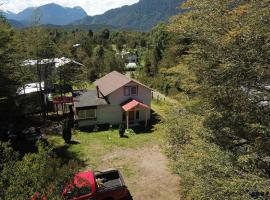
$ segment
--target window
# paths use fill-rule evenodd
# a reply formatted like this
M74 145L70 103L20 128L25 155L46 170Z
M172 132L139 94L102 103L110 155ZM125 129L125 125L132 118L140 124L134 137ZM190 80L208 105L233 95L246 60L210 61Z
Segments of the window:
M136 86L127 86L125 87L124 88L124 96L137 96L138 94L138 87Z
M78 113L78 118L81 119L95 119L96 117L96 109L88 109L84 110L79 110Z
M133 87L131 87L131 94L132 96L137 95L137 86Z
M124 87L124 96L130 96L130 87Z

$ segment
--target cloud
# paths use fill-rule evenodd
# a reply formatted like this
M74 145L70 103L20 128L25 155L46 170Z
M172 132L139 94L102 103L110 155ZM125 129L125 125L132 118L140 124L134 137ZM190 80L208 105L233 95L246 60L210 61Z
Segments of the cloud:
M54 3L67 7L81 6L88 14L89 15L94 15L101 14L110 9L116 8L125 5L130 5L138 2L140 0L0 0L0 3L4 3L1 7L1 9L6 10L8 10L17 13L23 10L28 7L33 7L43 5L50 3Z

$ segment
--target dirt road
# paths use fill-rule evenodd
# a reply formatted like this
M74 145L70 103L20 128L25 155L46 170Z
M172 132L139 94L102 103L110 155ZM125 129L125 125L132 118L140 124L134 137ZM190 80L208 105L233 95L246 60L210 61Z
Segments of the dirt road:
M125 181L129 188L134 199L135 200L179 200L180 196L178 191L179 185L179 180L177 176L170 173L170 169L168 167L169 162L166 157L161 151L158 145L152 145L154 146L149 146L139 149L120 149L113 152L109 153L103 157L102 163L99 167L100 169L104 168L105 169L109 167L115 168L116 167L120 169L123 168L129 173L124 174L125 178Z

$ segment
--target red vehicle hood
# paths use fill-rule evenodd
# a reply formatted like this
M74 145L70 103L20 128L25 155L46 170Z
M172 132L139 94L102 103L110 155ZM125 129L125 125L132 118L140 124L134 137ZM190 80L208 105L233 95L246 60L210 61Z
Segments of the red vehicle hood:
M74 178L72 183L67 186L64 190L62 194L62 196L65 196L66 193L71 190L75 187L77 188L90 187L92 191L91 195L96 193L96 189L95 178L94 173L92 171L88 171L86 172L80 172L76 174Z
M79 188L87 186L91 186L92 189L96 188L95 187L95 180L94 173L90 171L86 172L80 172L75 175L73 182L74 185Z

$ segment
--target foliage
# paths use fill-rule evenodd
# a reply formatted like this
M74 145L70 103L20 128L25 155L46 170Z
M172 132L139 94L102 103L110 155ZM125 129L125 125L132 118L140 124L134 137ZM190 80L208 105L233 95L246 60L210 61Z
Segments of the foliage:
M38 192L41 196L45 195L49 199L60 199L61 191L65 185L69 182L71 178L78 169L78 164L72 160L69 164L64 164L61 159L57 158L50 147L46 147L41 143L38 145L39 149L39 153L29 154L25 155L21 160L15 157L16 153L4 144L1 144L0 150L6 152L10 152L3 155L4 159L3 168L0 172L0 185L2 186L0 191L1 195L4 199L30 199L32 195L36 194ZM14 156L10 156L11 152Z
M4 114L0 116L0 127L2 123L7 123L11 120L13 116L14 106L14 98L19 80L19 76L16 72L15 67L18 62L18 57L16 49L17 45L16 44L16 34L4 18L0 16L0 65L1 63L0 72L0 112Z
M195 87L190 87L190 92L184 89L178 96L179 100L184 100L183 96L188 95L189 106L184 101L184 106L172 113L166 124L168 136L169 156L174 160L174 169L181 177L181 186L185 198L190 199L251 199L255 198L264 199L269 198L269 151L268 144L270 131L269 126L269 91L266 86L269 82L269 36L268 32L269 22L268 1L216 1L212 0L198 1L189 0L184 5L189 11L184 14L174 17L169 30L191 41L188 50L183 56L186 65L191 74L185 73L188 81L195 80ZM194 101L194 94L200 103Z
M203 122L205 117L204 116L207 111L199 112L202 108L199 108L204 104L201 100L199 105L196 99L192 99L188 104L186 103L171 112L165 121L165 131L167 134L167 140L168 144L167 153L169 157L173 161L172 166L173 171L181 177L181 193L185 199L253 199L252 196L257 197L267 196L269 181L267 177L258 176L241 170L236 166L235 159L235 155L231 152L223 149L223 148L209 140L212 131L204 127Z

